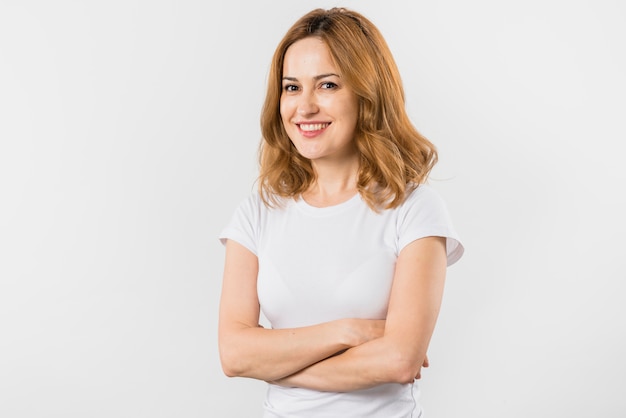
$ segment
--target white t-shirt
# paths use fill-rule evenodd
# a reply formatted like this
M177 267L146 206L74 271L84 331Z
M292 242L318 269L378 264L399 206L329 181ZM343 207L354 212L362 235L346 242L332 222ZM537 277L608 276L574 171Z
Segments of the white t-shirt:
M436 191L428 185L419 185L399 207L377 213L371 210L358 194L346 202L330 207L316 208L302 200L285 199L281 207L267 208L257 194L253 194L238 207L231 221L220 235L221 242L231 239L243 245L258 257L259 265L257 289L262 312L275 329L307 326L341 318L385 319L396 261L401 250L408 244L420 238L431 236L447 237L448 266L457 261L463 253L463 247L454 229L444 203ZM298 388L286 388L269 384L265 405L265 418L343 417L398 418L419 417L422 413L417 399L419 391L416 384L386 384L366 390L347 393L321 392Z

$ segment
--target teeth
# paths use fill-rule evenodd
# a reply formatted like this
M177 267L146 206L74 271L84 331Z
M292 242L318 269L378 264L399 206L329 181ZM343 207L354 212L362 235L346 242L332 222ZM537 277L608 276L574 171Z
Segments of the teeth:
M316 124L301 124L299 125L301 130L306 131L316 131L321 130L325 128L330 124L328 123L320 123Z

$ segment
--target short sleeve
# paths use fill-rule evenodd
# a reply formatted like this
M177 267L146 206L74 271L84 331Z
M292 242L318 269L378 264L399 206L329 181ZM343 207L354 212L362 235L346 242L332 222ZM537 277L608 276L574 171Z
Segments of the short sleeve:
M460 259L464 252L464 248L458 235L453 225L444 201L434 189L427 185L419 185L406 199L399 209L398 226L398 253L408 244L418 239L430 236L446 237L447 265L450 266Z
M257 194L253 194L239 204L230 221L221 232L219 236L220 241L225 245L227 240L230 239L239 243L256 255L257 253L257 245L259 225L260 198Z

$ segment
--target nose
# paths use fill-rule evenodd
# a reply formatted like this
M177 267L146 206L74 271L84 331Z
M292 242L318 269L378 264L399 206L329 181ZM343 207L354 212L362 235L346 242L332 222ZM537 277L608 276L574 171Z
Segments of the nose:
M299 98L297 106L297 111L298 115L302 116L306 116L314 114L318 112L319 108L314 93L310 91L303 91Z

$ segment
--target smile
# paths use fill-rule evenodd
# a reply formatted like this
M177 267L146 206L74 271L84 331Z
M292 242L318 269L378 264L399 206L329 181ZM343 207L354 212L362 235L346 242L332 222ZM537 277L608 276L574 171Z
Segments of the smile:
M324 129L330 125L330 123L310 123L308 124L298 124L299 129L305 132L311 132L320 131Z

